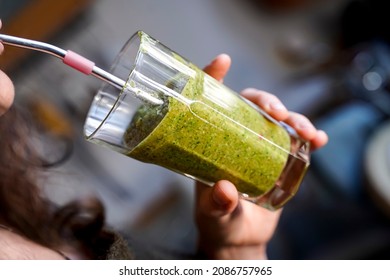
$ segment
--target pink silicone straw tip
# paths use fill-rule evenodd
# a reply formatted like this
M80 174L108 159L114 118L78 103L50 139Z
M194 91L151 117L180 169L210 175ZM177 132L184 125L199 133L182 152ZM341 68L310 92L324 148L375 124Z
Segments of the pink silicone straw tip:
M66 54L63 60L64 63L77 70L85 74L90 75L92 72L95 65L95 63L74 52L69 50Z

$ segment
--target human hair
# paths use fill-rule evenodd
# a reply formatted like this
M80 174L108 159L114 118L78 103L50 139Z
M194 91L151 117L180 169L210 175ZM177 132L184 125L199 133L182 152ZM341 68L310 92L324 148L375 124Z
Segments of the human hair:
M15 105L0 118L0 223L7 226L17 233L43 246L59 251L64 248L80 252L88 258L99 258L104 252L110 241L111 236L103 230L105 220L103 204L96 198L91 197L71 202L65 205L57 206L46 196L44 191L38 184L41 175L45 165L45 161L36 150L31 140L34 131L37 127L31 116L26 112L19 109Z

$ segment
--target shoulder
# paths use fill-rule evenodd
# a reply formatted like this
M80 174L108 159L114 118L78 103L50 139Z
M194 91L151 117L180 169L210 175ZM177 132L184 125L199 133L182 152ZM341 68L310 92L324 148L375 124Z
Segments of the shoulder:
M13 232L8 231L4 230L0 230L0 259L7 260L41 260L64 259L59 253L55 251L38 244L19 235Z

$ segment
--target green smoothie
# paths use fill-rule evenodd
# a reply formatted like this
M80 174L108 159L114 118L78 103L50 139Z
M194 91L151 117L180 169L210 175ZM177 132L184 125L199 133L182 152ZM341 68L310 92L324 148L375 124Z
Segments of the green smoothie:
M178 79L168 84L171 89L183 89L181 94L189 102L183 102L173 97L165 97L165 104L160 106L141 106L133 118L125 136L125 142L130 149L129 156L138 160L159 165L178 172L186 174L208 183L212 183L222 179L228 180L235 184L239 191L251 197L255 197L261 195L273 187L281 174L289 156L290 148L290 137L285 129L263 117L260 113L234 94L226 94L222 92L228 89L195 67L191 67L196 71L196 76L183 80Z

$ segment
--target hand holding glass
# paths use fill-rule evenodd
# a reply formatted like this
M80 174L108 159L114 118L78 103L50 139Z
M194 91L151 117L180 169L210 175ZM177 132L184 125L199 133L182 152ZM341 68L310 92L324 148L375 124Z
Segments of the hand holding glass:
M221 179L229 180L235 185L244 198L262 206L273 210L281 207L296 193L309 164L309 143L302 140L293 129L284 124L274 120L264 112L228 88L205 73L193 64L148 35L140 31L133 35L117 57L112 70L113 75L126 81L126 86L121 89L105 83L95 97L88 114L85 125L85 135L88 140L108 147L135 159L145 162L159 165L210 185Z

